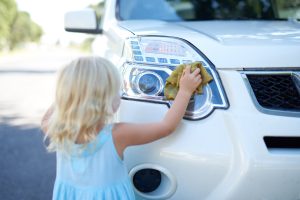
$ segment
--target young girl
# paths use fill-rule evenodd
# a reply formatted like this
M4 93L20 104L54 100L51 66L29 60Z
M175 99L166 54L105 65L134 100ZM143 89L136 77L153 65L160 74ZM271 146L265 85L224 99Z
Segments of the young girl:
M121 123L109 124L112 117L119 107L120 100L119 93L121 81L118 71L112 64L103 58L95 57L84 57L73 61L60 72L57 83L55 102L42 119L42 128L49 140L49 146L47 147L49 151L56 151L57 159L56 179L53 194L53 200L59 200L73 199L80 200L96 199L117 200L130 200L135 198L127 170L123 162L123 153L126 148L133 145L145 144L170 135L175 129L180 122L184 114L191 96L197 87L201 82L201 78L198 69L191 73L190 66L187 66L180 80L180 88L172 106L161 121L154 123L141 124Z

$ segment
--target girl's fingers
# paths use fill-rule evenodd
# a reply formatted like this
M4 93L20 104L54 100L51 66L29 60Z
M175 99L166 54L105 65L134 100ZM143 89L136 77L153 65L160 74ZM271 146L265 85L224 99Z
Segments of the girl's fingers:
M199 74L197 74L196 73L195 78L200 79L202 79L201 75Z
M190 74L191 69L191 65L186 65L186 67L184 71L185 74Z
M193 71L192 75L196 75L195 76L199 74L200 73L200 69L198 68L197 68Z
M200 75L198 76L196 76L195 79L196 84L199 85L202 81L202 79Z

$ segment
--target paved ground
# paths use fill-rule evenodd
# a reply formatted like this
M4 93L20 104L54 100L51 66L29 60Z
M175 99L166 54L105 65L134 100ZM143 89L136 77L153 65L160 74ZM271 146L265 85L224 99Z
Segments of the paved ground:
M2 57L0 57L0 142L0 200L44 200L51 199L52 195L53 183L55 176L55 155L46 152L43 142L43 136L39 128L40 118L51 103L53 99L56 75L56 71L65 64L74 58L82 54L74 51L58 49L40 49Z
M55 155L47 153L44 148L42 135L39 128L31 128L20 126L12 126L2 123L0 126L0 139L1 143L0 148L0 154L1 158L0 167L0 199L5 200L46 200L51 199L52 195L53 184L55 176Z

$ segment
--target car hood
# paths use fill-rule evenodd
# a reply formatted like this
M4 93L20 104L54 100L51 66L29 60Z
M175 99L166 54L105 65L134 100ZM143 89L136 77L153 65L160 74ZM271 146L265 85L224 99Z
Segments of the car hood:
M257 68L300 67L300 23L292 21L212 21L190 22L172 22L156 21L135 20L131 21L124 21L120 22L121 26L136 35L143 36L147 35L166 36L180 38L188 41L197 48L218 68Z

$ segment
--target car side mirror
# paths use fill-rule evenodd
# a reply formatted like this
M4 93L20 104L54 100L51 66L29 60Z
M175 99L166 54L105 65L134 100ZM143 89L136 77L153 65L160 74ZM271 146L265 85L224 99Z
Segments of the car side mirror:
M98 23L97 24L97 19L95 11L92 9L88 8L83 10L73 11L67 12L64 17L64 27L66 31L71 32L86 33L97 34L102 33L102 29L100 29Z

